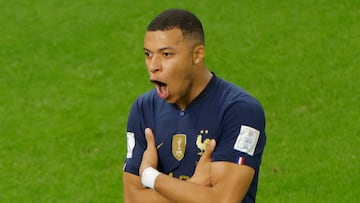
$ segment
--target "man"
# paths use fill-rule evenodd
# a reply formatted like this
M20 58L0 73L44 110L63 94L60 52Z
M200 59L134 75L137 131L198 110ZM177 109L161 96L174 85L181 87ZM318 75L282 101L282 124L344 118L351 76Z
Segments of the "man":
M207 69L204 63L205 50L204 43L204 34L201 22L195 15L187 11L178 9L165 10L148 25L144 40L145 60L151 82L155 84L155 89L139 97L133 105L128 119L127 136L127 155L123 173L124 195L125 202L222 202L226 203L237 202L255 202L260 163L265 143L265 121L263 109L258 101L241 89L221 79Z

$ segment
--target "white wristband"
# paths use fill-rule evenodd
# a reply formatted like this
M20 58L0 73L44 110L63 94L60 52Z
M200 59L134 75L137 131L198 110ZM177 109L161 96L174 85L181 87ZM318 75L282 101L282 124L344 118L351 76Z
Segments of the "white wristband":
M155 189L154 186L156 178L161 174L160 172L155 169L151 167L147 167L147 168L143 170L141 178L141 181L144 187L146 187L150 188L154 190Z

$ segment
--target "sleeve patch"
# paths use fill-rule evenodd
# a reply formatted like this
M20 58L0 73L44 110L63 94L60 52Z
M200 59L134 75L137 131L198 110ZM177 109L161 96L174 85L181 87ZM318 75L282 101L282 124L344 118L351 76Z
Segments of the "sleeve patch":
M251 127L242 125L240 129L240 132L235 143L234 148L234 149L248 154L252 156L254 155L255 150L258 140L260 133L259 131Z
M132 158L134 146L135 146L135 140L134 133L132 132L127 132L127 153L126 158Z

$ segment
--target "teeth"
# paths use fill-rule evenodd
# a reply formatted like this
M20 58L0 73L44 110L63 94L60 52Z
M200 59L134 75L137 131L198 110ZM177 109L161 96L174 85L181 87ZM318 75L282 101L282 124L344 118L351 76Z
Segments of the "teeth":
M166 92L166 86L160 86L160 88L162 92Z
M151 82L160 86L166 86L166 84L162 82L154 80L151 81Z

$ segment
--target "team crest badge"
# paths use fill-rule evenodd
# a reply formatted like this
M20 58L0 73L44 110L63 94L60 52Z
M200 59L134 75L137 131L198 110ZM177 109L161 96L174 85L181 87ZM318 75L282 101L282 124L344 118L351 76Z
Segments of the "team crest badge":
M181 161L183 158L185 154L186 144L186 135L184 134L177 134L173 136L172 141L172 153L175 158L179 161Z
M205 151L205 150L207 146L211 141L209 138L207 138L203 140L203 135L208 134L208 130L201 130L199 135L197 136L196 143L197 146L200 151L198 154L198 155L202 156Z

